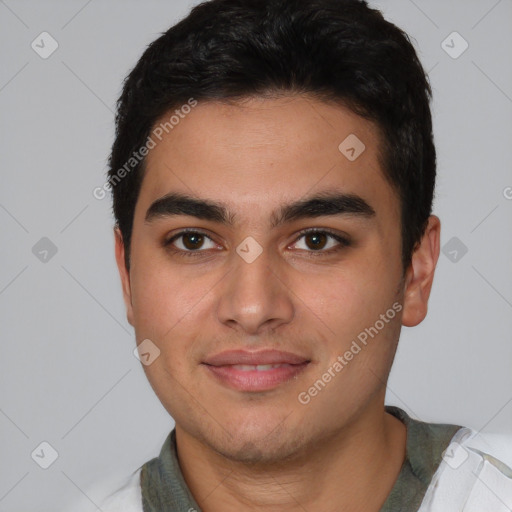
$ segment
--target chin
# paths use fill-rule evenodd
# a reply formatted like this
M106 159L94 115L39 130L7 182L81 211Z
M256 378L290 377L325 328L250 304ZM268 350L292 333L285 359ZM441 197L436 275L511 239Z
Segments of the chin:
M270 421L265 422L261 421L256 424L240 424L226 429L232 436L223 431L219 436L211 436L211 430L203 433L204 440L211 448L224 457L235 462L256 465L263 465L276 464L297 459L304 448L304 433L292 428L282 419L278 423Z

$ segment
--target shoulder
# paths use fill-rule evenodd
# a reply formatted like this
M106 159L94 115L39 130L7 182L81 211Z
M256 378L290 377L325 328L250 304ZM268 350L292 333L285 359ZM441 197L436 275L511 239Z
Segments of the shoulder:
M498 457L503 463L512 468L512 434L487 433L481 434L471 431L472 433L464 443L462 444L469 449L475 449L487 453L491 456Z
M104 498L99 505L100 510L104 512L142 512L142 501L140 481L140 476L141 468L139 468L124 482L122 486L113 491Z
M443 512L447 510L462 510L469 512L475 512L483 510L493 510L493 512L509 512L512 508L512 435L486 433L482 434L468 428L460 428L453 437L443 454L443 459L436 472L426 493L419 512Z

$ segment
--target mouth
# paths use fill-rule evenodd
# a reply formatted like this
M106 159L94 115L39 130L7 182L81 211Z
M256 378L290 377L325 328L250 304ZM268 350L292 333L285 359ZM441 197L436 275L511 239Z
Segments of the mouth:
M296 377L305 370L312 360L294 353L272 350L265 350L260 352L235 351L223 352L207 359L202 364L210 376L214 378L220 384L239 391L254 392L272 390Z

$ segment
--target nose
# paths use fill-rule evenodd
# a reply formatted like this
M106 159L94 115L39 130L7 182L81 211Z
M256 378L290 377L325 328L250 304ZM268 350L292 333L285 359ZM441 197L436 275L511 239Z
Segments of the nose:
M245 260L236 253L233 254L232 270L223 278L219 291L219 299L217 311L217 315L220 322L246 334L260 334L266 331L272 331L283 324L289 323L294 316L293 294L288 286L283 272L279 270L275 260L270 257L266 249L253 261L249 262Z

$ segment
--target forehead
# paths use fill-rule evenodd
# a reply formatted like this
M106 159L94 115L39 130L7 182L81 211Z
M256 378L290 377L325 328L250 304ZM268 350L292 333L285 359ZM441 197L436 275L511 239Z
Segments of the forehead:
M160 135L161 140L155 139L156 145L146 157L146 168L137 206L140 216L152 202L170 192L179 192L232 205L234 209L250 209L253 213L273 210L280 201L293 200L319 192L334 190L360 195L376 208L398 210L397 197L383 174L379 158L381 145L379 132L373 123L357 115L341 105L323 102L304 95L277 98L249 98L242 101L228 103L209 101L201 102L166 132ZM165 122L173 113L164 115L155 125Z

